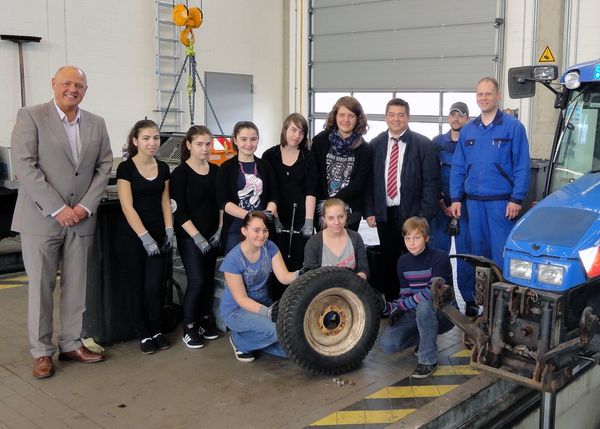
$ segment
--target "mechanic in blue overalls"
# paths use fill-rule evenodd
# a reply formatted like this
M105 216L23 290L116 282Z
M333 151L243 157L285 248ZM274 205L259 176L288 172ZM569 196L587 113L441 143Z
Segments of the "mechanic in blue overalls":
M439 150L441 187L442 191L439 202L440 207L436 216L431 222L431 246L450 254L452 239L454 235L456 254L471 254L468 231L468 219L466 207L462 205L460 222L451 215L450 208L451 204L450 191L450 176L453 157L461 130L469 122L469 115L468 106L463 102L456 102L451 105L448 120L450 127L449 132L433 137L433 142ZM465 312L467 316L473 317L479 315L479 309L474 300L474 288L475 284L474 269L470 264L462 260L457 260L457 285L465 304Z
M479 81L476 88L476 99L482 114L462 128L456 149L451 170L450 189L452 202L451 214L456 217L461 217L461 206L465 200L469 218L469 234L471 245L471 253L491 258L501 269L503 265L503 251L506 239L515 222L528 189L530 172L530 162L527 137L524 126L515 118L499 110L500 93L497 81L487 76Z

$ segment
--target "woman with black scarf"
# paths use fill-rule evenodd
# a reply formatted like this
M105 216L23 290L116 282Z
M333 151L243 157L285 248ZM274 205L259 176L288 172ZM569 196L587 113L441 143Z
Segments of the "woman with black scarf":
M361 105L354 97L344 96L337 101L328 115L325 125L325 130L316 135L313 139L312 149L316 157L319 179L318 200L322 201L334 197L343 200L349 207L351 211L348 215L348 228L357 231L361 220L364 196L371 173L370 150L363 137L367 130L367 120Z

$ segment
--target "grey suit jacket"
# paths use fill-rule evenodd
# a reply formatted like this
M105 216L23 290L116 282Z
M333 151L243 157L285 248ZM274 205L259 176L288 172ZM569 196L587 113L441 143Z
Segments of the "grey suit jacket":
M79 162L75 164L68 138L53 101L20 109L17 114L17 119L11 137L11 159L20 185L12 226L14 231L35 235L52 236L59 234L63 227L50 215L65 205L72 206L81 204L92 212L92 215L72 227L81 236L94 234L96 218L94 214L106 189L112 165L112 155L109 138L104 120L100 117L84 110L80 110L80 131L81 149Z

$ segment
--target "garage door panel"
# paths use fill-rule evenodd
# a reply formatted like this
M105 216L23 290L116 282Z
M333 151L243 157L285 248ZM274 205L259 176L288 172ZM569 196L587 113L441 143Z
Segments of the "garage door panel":
M494 76L495 64L491 58L471 57L456 58L370 61L354 62L316 63L313 68L312 87L314 91L369 90L380 90L384 88L392 90L423 91L433 90L472 91L476 83L482 76Z
M463 54L467 52L474 56L494 57L494 34L482 28L487 23L478 25L460 26L404 31L382 31L357 34L314 36L313 61L317 62L386 59L421 58L443 57ZM460 49L455 48L460 45Z
M486 22L492 24L496 15L496 8L495 1L466 0L459 3L454 1L434 1L405 0L399 1L356 2L358 4L348 4L335 7L327 2L316 2L328 7L314 7L314 34L328 34L370 31L377 29L407 29L424 27L429 28L443 26L449 26L469 23L473 24ZM461 13L456 13L459 8Z

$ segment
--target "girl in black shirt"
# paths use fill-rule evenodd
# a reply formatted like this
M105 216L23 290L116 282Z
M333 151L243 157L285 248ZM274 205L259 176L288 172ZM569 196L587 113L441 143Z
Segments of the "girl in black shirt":
M186 271L187 283L183 306L183 341L189 348L200 348L204 346L204 339L217 339L218 335L212 315L212 308L214 289L214 273L223 219L223 212L219 210L216 198L216 181L218 166L208 162L213 135L207 127L194 125L189 129L181 145L181 164L173 171L170 183L171 195L176 205L174 213L178 250Z
M269 164L254 155L259 143L259 134L257 126L251 121L240 121L234 126L233 135L233 140L238 150L238 155L224 162L220 167L217 178L217 200L220 208L225 212L223 229L226 253L240 243L242 222L247 213L251 211L264 211L268 218L272 219L277 207L277 194L273 172Z
M303 263L304 247L307 240L314 232L314 216L318 182L316 160L313 153L309 151L307 134L308 126L306 119L298 113L292 113L283 122L280 139L280 145L269 148L263 155L263 159L271 165L275 175L278 196L277 215L275 222L278 234L274 239L283 256L289 270L294 271L302 268ZM292 235L292 249L289 248L290 236L288 232L280 233L282 229L288 231L292 230L301 234ZM295 220L292 226L292 216Z
M168 349L170 344L160 331L160 315L163 299L165 258L170 256L170 252L173 242L173 225L168 186L170 174L168 164L153 158L160 145L160 134L157 126L152 120L140 120L133 126L128 138L128 159L120 164L117 169L117 186L119 198L124 217L120 224L120 242L118 247L121 253L120 258L127 281L127 299L130 316L137 335L140 340L140 350L147 355L153 353L158 349Z

